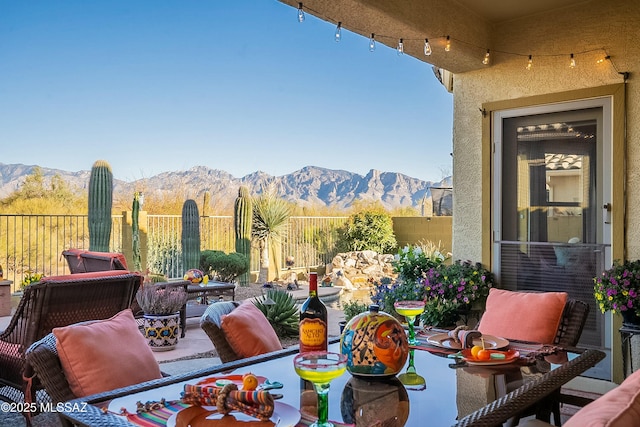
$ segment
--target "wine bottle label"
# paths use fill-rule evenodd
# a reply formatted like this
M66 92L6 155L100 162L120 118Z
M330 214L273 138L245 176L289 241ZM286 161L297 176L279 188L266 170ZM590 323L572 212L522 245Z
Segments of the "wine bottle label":
M323 320L316 318L314 319L308 318L306 319L302 319L299 326L300 338L300 345L301 351L319 351L327 349L327 325Z

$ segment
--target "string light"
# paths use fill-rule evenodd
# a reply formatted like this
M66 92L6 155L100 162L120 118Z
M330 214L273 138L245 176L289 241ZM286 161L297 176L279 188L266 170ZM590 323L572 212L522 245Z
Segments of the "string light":
M475 48L486 50L482 63L488 66L491 61L490 57L491 51L485 47L466 41L454 38L449 35L434 38L445 40L444 52L450 52L452 40L453 41ZM614 62L604 48L594 48L575 53L571 53L569 67L576 68L576 56L599 51L604 53L604 57L599 57L595 62L600 65L605 62L609 62L612 68L619 72ZM309 11L319 18L329 22L338 22L334 18L322 14L306 6L302 2L298 2L298 21L302 23L305 19L305 10ZM423 51L425 56L432 56L432 47L428 38L412 39L401 38L397 46L397 54L401 56L404 52L404 43L408 41L424 41L424 47ZM528 61L526 66L526 70L531 70L533 66L532 55L510 51L505 51L493 50L498 53L511 56L528 57ZM371 33L369 41L369 51L374 52L376 48L376 38L375 33ZM549 57L566 57L567 53L545 53L536 56ZM335 40L340 41L342 37L341 33L342 23L339 21L335 32ZM398 38L391 35L384 35L378 34L378 39L391 41ZM363 33L367 30L356 28L351 28L352 32Z
M483 62L482 60L483 65L488 65L490 62L490 51L488 48L487 50L484 57Z
M427 38L425 38L424 49L424 55L426 56L430 56L432 53L432 49L430 44Z

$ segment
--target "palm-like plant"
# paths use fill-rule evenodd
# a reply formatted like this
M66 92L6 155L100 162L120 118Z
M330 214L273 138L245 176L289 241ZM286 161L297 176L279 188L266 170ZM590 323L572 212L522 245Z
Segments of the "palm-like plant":
M287 231L289 226L290 208L289 203L278 197L274 187L269 187L264 190L262 194L254 198L253 205L253 214L252 237L258 244L260 252L260 270L258 278L258 283L263 283L268 280L269 258L269 249L275 252L275 248ZM276 271L279 276L279 269L276 264Z

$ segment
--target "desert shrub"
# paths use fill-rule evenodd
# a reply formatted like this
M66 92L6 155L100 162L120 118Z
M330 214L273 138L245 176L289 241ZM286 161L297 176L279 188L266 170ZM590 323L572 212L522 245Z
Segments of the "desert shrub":
M277 335L281 338L298 336L298 332L299 312L295 300L290 293L276 289L268 289L266 296L256 298L255 304L265 315L274 329ZM267 297L272 300L275 304L266 304Z
M178 235L174 234L167 236L163 236L151 234L149 238L148 251L148 266L151 271L162 273L171 278L182 277L184 273L181 266L181 260L180 239Z
M393 229L392 217L387 213L379 209L369 209L352 214L340 230L339 238L337 245L339 251L343 252L367 250L371 250L381 253L389 253L395 248L397 244Z
M204 272L209 275L211 279L229 283L233 282L241 275L245 273L249 270L249 261L245 255L235 252L227 254L223 251L209 250L202 251L200 262L200 269Z

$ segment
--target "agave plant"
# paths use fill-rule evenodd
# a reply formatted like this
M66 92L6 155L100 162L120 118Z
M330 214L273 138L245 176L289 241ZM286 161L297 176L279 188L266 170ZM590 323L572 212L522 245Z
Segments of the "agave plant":
M254 303L264 314L274 329L278 337L294 337L298 335L299 312L294 299L288 292L275 289L269 289L265 296L256 298Z

